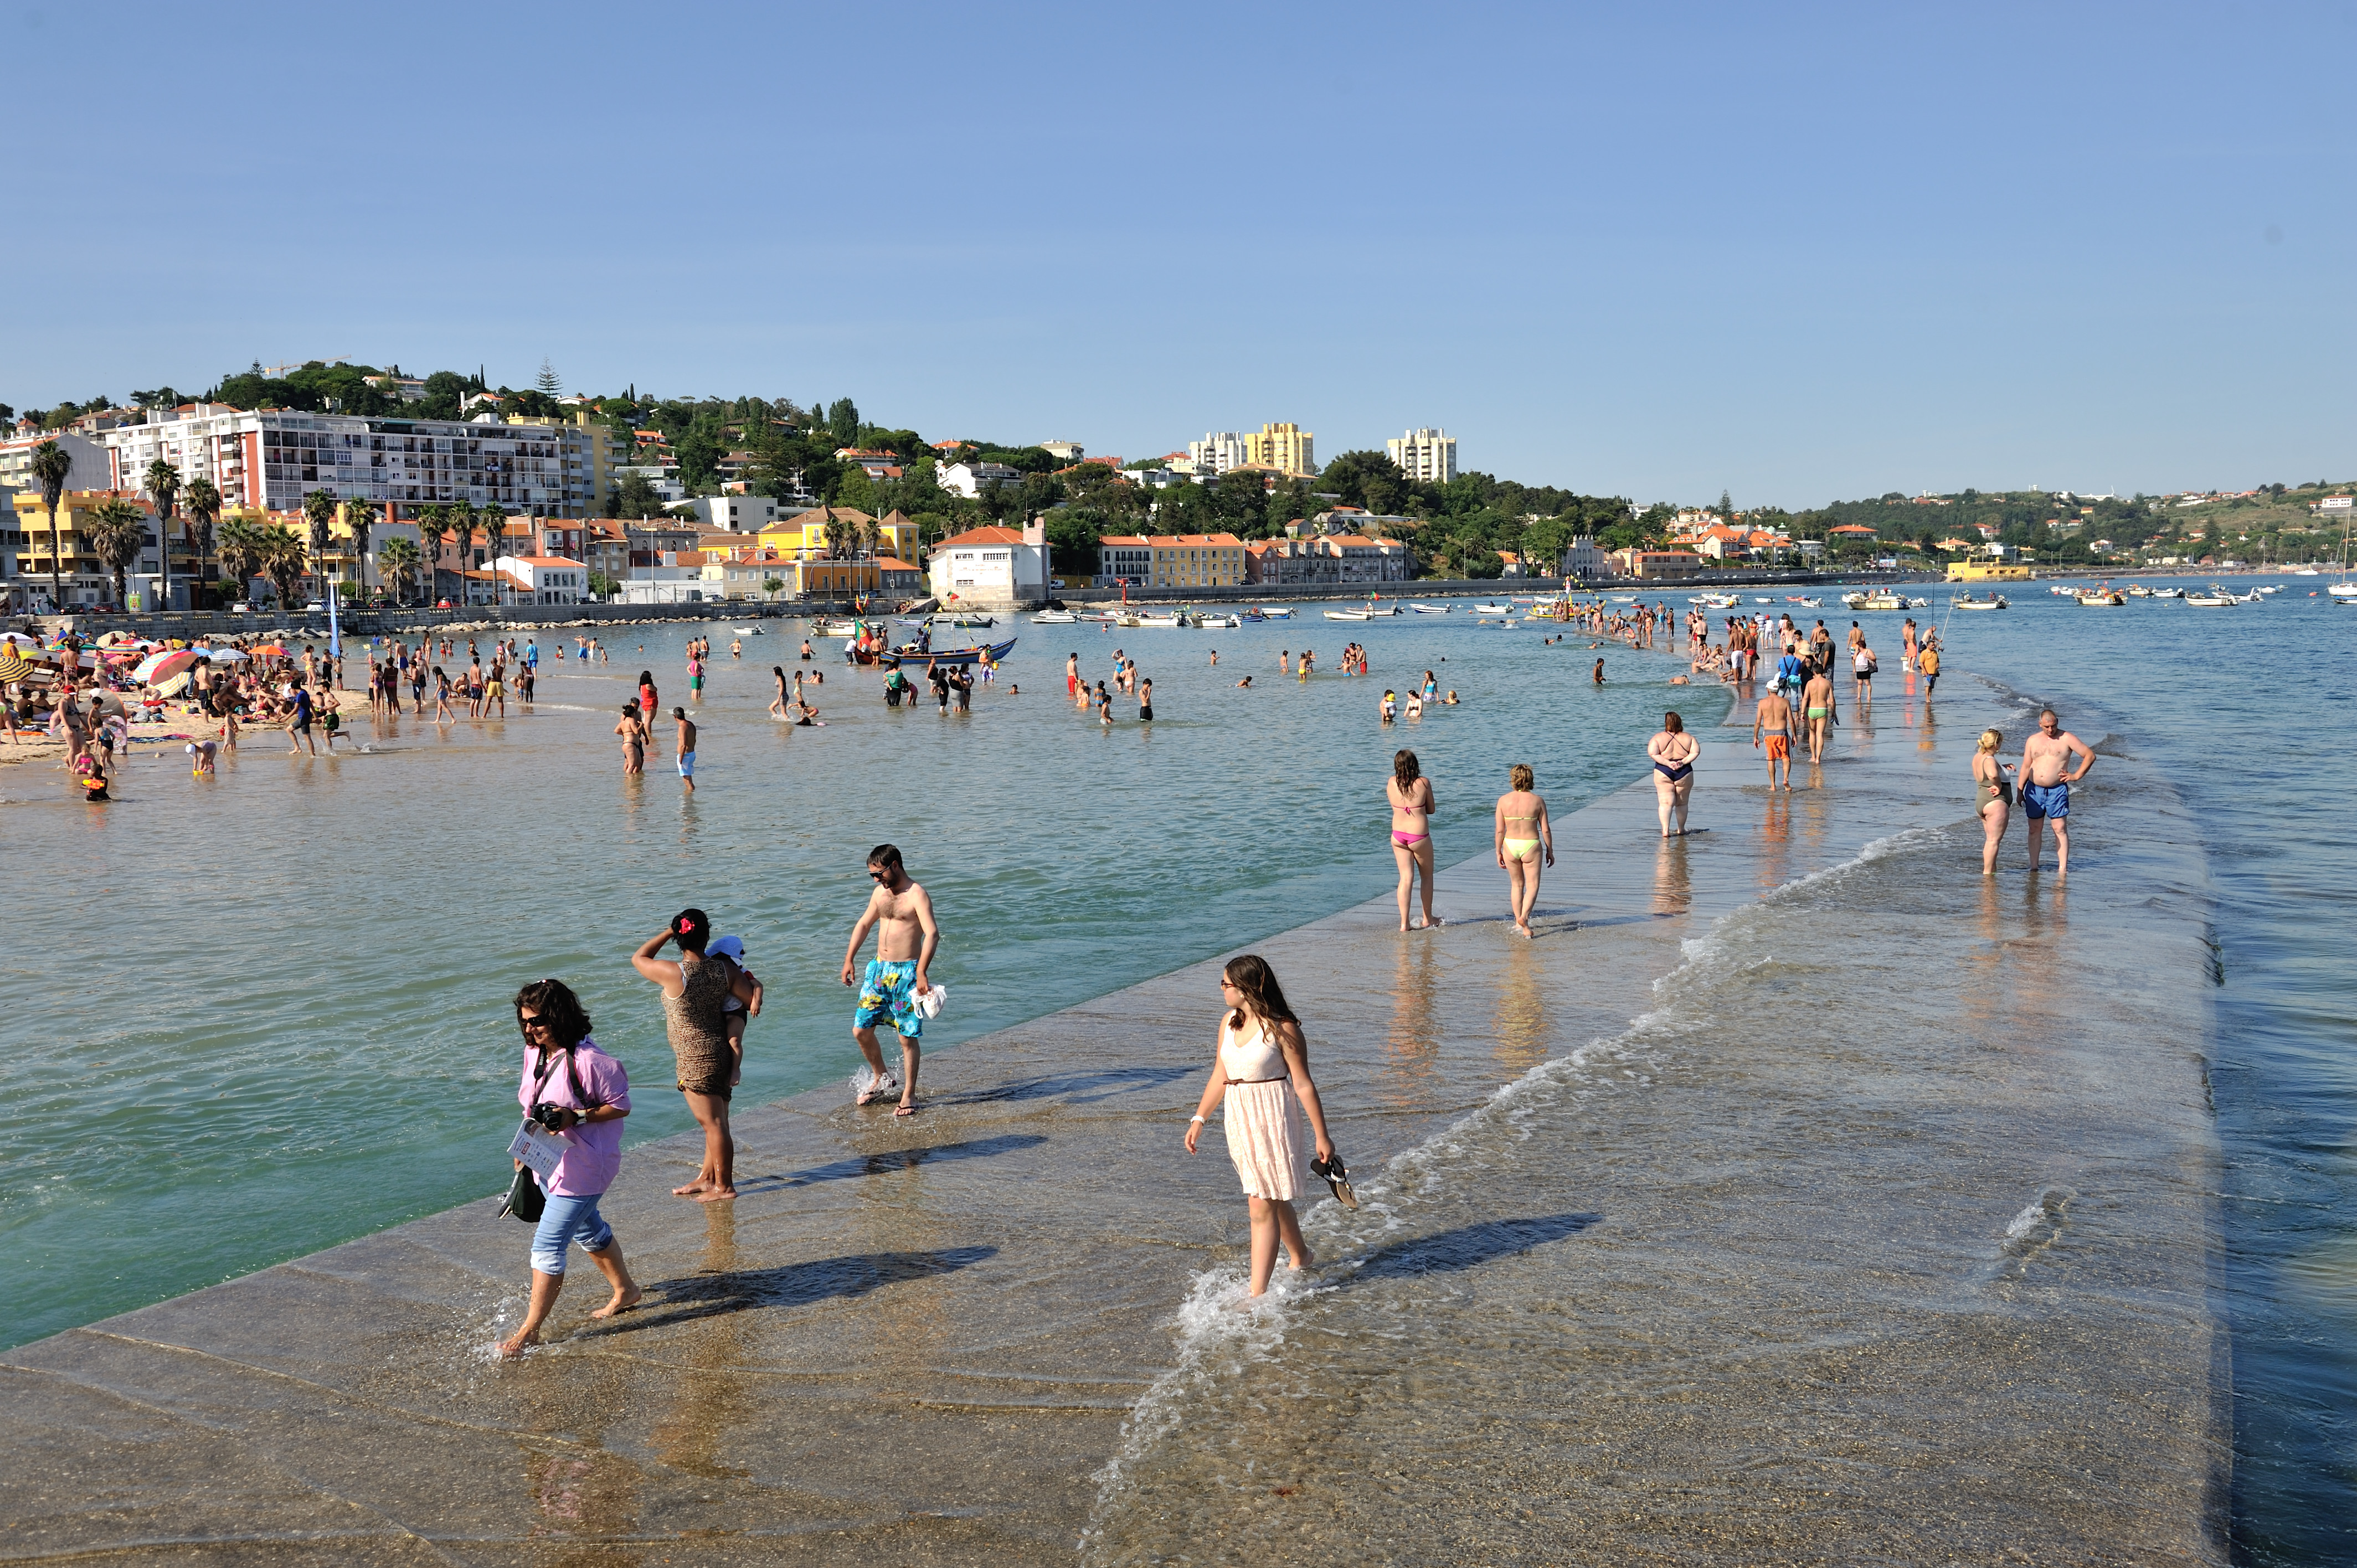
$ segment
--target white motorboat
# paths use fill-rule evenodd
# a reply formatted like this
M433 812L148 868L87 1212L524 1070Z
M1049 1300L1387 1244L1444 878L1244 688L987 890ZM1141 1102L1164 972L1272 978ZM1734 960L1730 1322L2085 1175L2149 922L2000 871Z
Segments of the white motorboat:
M1610 603L1628 604L1635 603L1637 596L1632 595L1631 596L1609 596Z
M1950 607L1954 610L1970 611L1981 611L2002 610L2009 607L2008 602L2003 595L1996 595L1987 599L1973 599L1968 593L1953 599Z
M2292 575L2296 576L2312 577L2321 575L2320 572L2317 568L2310 566L2304 566L2294 571Z
M1122 618L1116 623L1125 628L1185 628L1191 624L1189 618L1182 613L1151 615L1135 614Z
M1381 607L1372 600L1361 608L1344 610L1327 610L1323 612L1325 618L1340 621L1368 621L1399 616L1402 612L1396 604Z
M763 629L757 626L741 626L730 628L732 634L738 636L758 636L764 635Z
M813 638L856 637L859 623L853 620L835 618L821 618L812 622L805 635Z
M1688 601L1690 605L1705 608L1724 609L1739 607L1741 601L1740 596L1723 594L1706 593L1691 596Z
M2125 595L2118 591L2105 588L2093 591L2081 592L2074 596L2082 607L2125 607L2126 601Z
M1292 618L1294 611L1290 607L1274 606L1261 606L1257 613L1267 619L1287 619Z
M1199 627L1208 628L1240 628L1243 624L1241 618L1232 613L1216 613L1198 617L1196 623Z
M1471 607L1472 612L1480 616L1511 616L1513 612L1512 606L1509 604L1489 603L1480 603Z
M1418 602L1411 602L1408 607L1415 614L1444 615L1450 613L1452 607L1428 604Z
M1851 593L1843 596L1844 605L1854 611L1896 611L1910 607L1910 601L1888 590L1869 593L1862 591Z
M948 618L950 626L961 628L991 628L995 624L995 618L987 615L957 615Z
M2201 594L2187 593L2184 596L2184 603L2196 607L2231 607L2240 602L2235 596L2214 588Z
M1075 624L1080 618L1069 611L1044 610L1033 614L1032 620L1034 624L1049 625Z

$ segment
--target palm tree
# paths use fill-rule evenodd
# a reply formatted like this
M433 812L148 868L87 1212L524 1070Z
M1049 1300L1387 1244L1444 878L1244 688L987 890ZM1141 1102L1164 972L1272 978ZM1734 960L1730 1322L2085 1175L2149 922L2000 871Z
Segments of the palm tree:
M391 577L398 602L405 605L409 588L414 580L422 556L419 546L405 538L396 536L387 541L379 553L380 569Z
M346 500L342 509L344 520L353 540L360 593L364 596L367 589L366 574L367 546L373 521L372 511L367 501Z
M221 578L234 588L233 599L246 601L251 592L251 583L259 567L264 552L261 530L253 524L235 517L219 526L220 566Z
M212 553L215 526L223 502L222 495L210 478L200 475L187 485L181 496L183 508L190 521L192 542L200 572L203 560Z
M60 529L58 510L72 465L72 458L51 439L37 448L29 467L39 487L49 519L51 602L53 612L64 609L60 572Z
M115 586L115 604L126 604L127 570L135 563L145 541L145 514L142 509L118 498L101 503L83 520L82 533L92 552L112 570Z
M307 569L307 542L289 526L271 525L256 530L262 571L271 579L282 614L290 613L294 596L298 592Z
M339 499L334 491L323 488L308 492L304 498L302 510L307 527L310 552L320 581L321 597L325 598L329 591L325 553L330 540L330 526L339 508Z
M485 567L497 574L495 563L504 547L504 529L508 514L501 503L490 502L481 509L486 542ZM505 576L498 573L493 579L494 603L504 603Z
M821 508L821 517L828 556L832 558L844 558L851 555L856 548L857 537L856 527L849 519L836 516L830 509Z
M160 608L167 612L171 609L170 542L170 525L176 511L182 482L178 469L159 456L149 464L145 476L145 488L156 507L160 565Z

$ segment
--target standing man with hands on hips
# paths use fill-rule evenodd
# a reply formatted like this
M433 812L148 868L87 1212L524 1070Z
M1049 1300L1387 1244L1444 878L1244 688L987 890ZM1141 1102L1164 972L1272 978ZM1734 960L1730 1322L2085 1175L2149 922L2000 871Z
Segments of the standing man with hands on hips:
M855 1038L870 1070L856 1101L866 1105L897 1090L901 1095L894 1114L901 1118L917 1114L916 1090L920 1054L920 1038L930 996L940 996L928 983L927 970L939 947L940 934L928 893L909 876L896 845L877 845L867 859L867 873L876 886L851 936L840 974L844 985L854 985L856 957L871 928L877 928L877 956L866 963L853 1019ZM898 1083L886 1067L875 1030L877 1022L888 1019L901 1040L904 1076Z

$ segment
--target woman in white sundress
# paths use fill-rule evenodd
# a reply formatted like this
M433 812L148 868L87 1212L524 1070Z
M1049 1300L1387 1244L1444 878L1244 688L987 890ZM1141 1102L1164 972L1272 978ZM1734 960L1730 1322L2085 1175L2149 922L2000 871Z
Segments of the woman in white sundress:
M1250 1296L1265 1293L1281 1240L1296 1271L1315 1262L1302 1237L1294 1204L1309 1195L1317 1180L1310 1168L1308 1144L1313 1136L1318 1161L1330 1164L1335 1156L1307 1058L1304 1035L1267 962L1256 955L1243 955L1227 963L1222 983L1223 1011L1212 1070L1185 1137L1185 1147L1191 1155L1209 1114L1224 1104L1223 1131L1252 1214Z

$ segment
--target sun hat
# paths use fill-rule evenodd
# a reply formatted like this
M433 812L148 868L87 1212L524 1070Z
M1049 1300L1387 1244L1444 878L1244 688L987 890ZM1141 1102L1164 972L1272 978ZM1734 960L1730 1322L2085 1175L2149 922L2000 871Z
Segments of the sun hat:
M737 961L743 959L744 946L741 937L727 935L716 940L710 943L706 950L707 956L717 956Z

